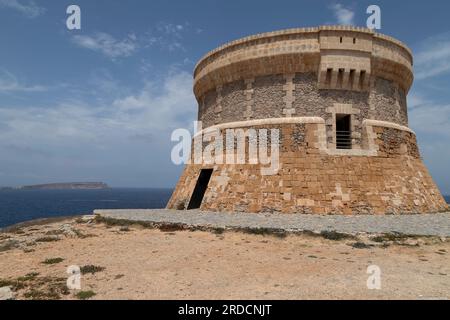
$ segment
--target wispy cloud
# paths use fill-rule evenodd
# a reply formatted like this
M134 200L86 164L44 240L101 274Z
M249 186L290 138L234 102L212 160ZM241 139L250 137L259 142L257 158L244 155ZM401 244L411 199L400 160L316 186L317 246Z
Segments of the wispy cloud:
M112 104L116 110L117 116L121 119L129 119L128 123L128 127L132 126L137 129L136 134L144 134L150 130L156 131L165 130L169 127L177 127L189 125L189 120L195 119L196 102L192 92L192 77L190 73L174 69L163 79L162 86L153 81L148 81L138 93L114 100Z
M445 33L430 38L424 41L420 44L415 56L416 79L421 80L448 73L450 73L450 33Z
M434 100L420 94L412 92L408 95L409 117L409 122L411 127L419 133L435 134L435 140L438 137L445 137L445 139L450 139L450 104L440 104L435 101Z
M179 24L159 22L150 30L139 36L132 33L123 39L117 39L113 36L104 32L98 32L92 35L74 35L71 39L77 46L94 51L99 52L112 59L114 59L132 56L140 49L158 48L163 50L172 52L177 51L186 51L183 43L185 40L185 35L190 32L194 34L199 34L199 29L193 29L189 23Z
M178 24L163 22L159 22L154 28L147 32L143 38L144 47L148 48L153 47L158 47L164 50L171 51L184 51L186 50L183 44L184 39L186 34L191 32L197 34L199 29L192 30L190 23Z
M157 24L156 29L162 33L168 35L173 35L181 39L183 30L185 30L186 26L186 25L181 24L177 24L161 22Z
M47 91L48 89L46 86L36 85L29 86L19 82L16 76L9 72L5 70L0 69L0 92L37 92Z
M409 126L416 132L420 150L425 162L442 191L446 194L450 193L450 185L448 177L448 160L450 156L450 148L448 148L448 142L450 138L450 104L447 102L440 102L426 90L418 92L416 86L408 96L409 116Z
M99 105L81 101L68 101L44 108L29 106L16 107L0 106L0 128L4 128L0 137L0 146L9 145L13 142L20 142L23 147L41 145L64 145L72 143L80 144L100 142L111 147L116 146L120 139L132 137L141 137L150 133L160 136L162 132L166 132L172 128L188 125L195 117L196 104L192 91L192 78L189 73L181 71L168 74L157 82L148 82L138 92L117 98Z
M87 35L76 35L72 37L73 42L80 47L99 52L113 59L130 56L138 49L138 45L136 35L132 34L121 40L115 39L112 35L102 32L98 32L91 36Z
M102 180L120 185L152 185L169 186L176 180L181 168L171 167L170 162L170 133L176 128L190 128L196 115L196 102L192 90L192 77L190 73L178 70L172 71L154 80L145 82L141 87L132 91L126 90L118 95L106 94L115 87L113 78L110 84L101 84L95 79L89 86L99 85L97 92L104 98L93 100L77 100L67 99L53 104L40 107L33 105L10 106L0 100L0 168L9 175L2 177L2 183L6 185L58 180L83 180L87 175L89 180ZM41 177L22 177L23 172L40 172ZM34 150L26 157L18 153L26 150ZM164 175L160 178L162 171Z
M345 25L353 25L354 23L354 18L355 14L354 11L347 7L345 7L341 4L337 3L332 5L329 8L332 10L335 17L338 23L338 24Z
M3 7L13 9L30 18L34 18L39 16L45 13L46 9L37 5L33 0L28 1L28 2L16 0L0 0L0 7Z
M450 33L439 34L424 40L414 47L414 52L415 84L408 96L409 116L409 125L416 132L422 154L426 163L443 192L450 192L450 184L448 181L448 160L450 153L448 146L448 141L450 138L450 105L448 99L448 91L446 87L450 73Z

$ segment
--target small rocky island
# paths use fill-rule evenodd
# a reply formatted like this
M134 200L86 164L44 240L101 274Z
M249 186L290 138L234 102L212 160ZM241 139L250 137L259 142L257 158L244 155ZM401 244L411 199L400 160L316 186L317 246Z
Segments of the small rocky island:
M96 189L94 190L103 189L109 189L109 187L106 183L100 182L72 182L70 183L56 183L44 184L24 186L16 188L22 190L71 190L75 189L80 190L89 190Z

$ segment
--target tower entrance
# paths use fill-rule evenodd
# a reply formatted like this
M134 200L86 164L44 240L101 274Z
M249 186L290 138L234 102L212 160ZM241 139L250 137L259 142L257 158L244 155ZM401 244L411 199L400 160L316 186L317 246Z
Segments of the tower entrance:
M200 208L204 195L208 186L213 170L214 169L202 169L200 172L196 185L193 192L187 210L194 209Z

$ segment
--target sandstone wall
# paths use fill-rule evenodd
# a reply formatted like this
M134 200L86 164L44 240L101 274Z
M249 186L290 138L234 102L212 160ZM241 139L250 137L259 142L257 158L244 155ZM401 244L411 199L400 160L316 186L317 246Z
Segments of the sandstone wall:
M269 212L331 214L393 214L426 213L448 210L448 207L419 156L415 137L412 132L389 127L373 126L366 128L371 134L365 136L366 142L375 152L373 156L343 155L332 155L320 146L320 128L324 124L305 123L256 126L252 128L278 128L281 133L281 168L276 175L261 175L261 165L242 164L238 165L187 165L168 205L169 208L184 209L189 201L201 168L214 168L213 174L200 209L218 211L249 212Z

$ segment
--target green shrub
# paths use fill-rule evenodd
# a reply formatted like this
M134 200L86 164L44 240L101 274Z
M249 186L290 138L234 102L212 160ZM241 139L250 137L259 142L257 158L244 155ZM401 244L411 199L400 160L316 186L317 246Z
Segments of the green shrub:
M51 258L47 259L42 262L43 264L47 264L48 265L62 263L60 262L64 261L64 259L59 257L55 258Z
M81 274L87 274L89 273L94 274L101 271L105 270L105 268L100 266L90 265L85 265L87 266L83 266L80 268Z
M90 290L88 291L81 291L76 294L76 297L81 300L86 300L91 298L96 295L96 293Z

